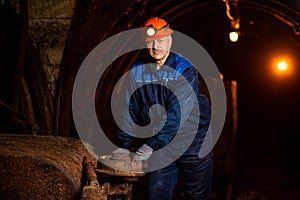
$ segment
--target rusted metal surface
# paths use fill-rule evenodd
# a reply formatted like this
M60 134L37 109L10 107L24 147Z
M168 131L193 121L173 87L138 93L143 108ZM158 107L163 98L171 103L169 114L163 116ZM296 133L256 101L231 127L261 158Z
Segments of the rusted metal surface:
M94 167L91 160L87 157L85 155L84 160L84 165L87 179L88 183L88 185L93 185L98 186L99 184L97 180L97 175L94 170Z
M83 188L81 200L131 200L132 196L133 182L137 181L139 177L144 176L141 166L141 161L131 161L129 157L119 157L119 159L113 158L113 156L107 156L104 158L100 159L101 162L98 162L98 166L94 167L91 163L89 159L85 159L85 170L84 170L88 180L87 183ZM128 168L131 165L136 171L123 171ZM106 166L103 162L107 162L109 160L109 166ZM139 167L137 169L136 163L140 163L138 165ZM121 167L122 171L117 169L121 169Z
M81 195L81 200L106 200L106 192L105 185L103 185L100 187L97 177L97 175L94 169L95 168L91 160L87 157L85 157L84 160L84 172L87 180L86 181L86 185L83 186L82 197Z
M0 195L1 199L77 199L81 196L82 182L83 158L88 155L91 160L90 162L96 165L97 161L86 149L78 139L70 138L47 136L7 135L0 135Z
M99 156L100 164L101 165L97 167L103 169L104 169L120 176L134 176L145 173L142 170L142 161L132 161L129 156L125 156L123 155L119 156L118 154L115 154L111 155Z
M99 187L100 188L90 185L86 185L88 186L84 186L83 189L82 193L81 200L107 200L106 189L103 189L106 187L102 186L101 188Z
M133 183L139 180L137 179L145 174L141 172L127 172L115 170L107 168L98 168L94 170L98 174L98 178L101 192L100 199L117 200L121 199L124 200L131 200L132 198Z

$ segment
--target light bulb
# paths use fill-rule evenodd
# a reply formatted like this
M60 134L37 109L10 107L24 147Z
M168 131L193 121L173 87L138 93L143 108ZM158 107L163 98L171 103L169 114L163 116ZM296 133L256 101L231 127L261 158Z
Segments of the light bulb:
M230 41L235 42L238 40L239 34L237 31L232 31L229 33L229 37Z

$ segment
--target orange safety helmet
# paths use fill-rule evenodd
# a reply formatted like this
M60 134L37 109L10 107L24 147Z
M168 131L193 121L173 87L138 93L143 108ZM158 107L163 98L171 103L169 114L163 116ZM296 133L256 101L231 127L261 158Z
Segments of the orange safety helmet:
M146 32L146 41L154 40L159 38L167 36L172 34L173 32L169 25L164 19L158 17L155 17L148 19L144 25L147 29Z

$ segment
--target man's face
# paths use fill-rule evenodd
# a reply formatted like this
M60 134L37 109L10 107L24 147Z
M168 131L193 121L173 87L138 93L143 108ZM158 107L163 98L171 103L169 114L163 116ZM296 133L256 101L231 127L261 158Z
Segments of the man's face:
M148 50L150 54L154 59L158 61L163 60L165 60L169 54L172 42L172 38L169 34L169 36L164 36L166 37L159 38L155 40L147 41L147 44Z

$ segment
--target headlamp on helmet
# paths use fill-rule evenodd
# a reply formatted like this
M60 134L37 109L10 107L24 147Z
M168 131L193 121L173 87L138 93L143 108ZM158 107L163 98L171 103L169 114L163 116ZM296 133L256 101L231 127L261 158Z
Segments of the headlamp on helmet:
M164 30L168 31L169 25L170 24L165 25L164 27L160 28L156 28L152 25L151 25L147 27L147 31L146 32L147 36L151 37L156 35L157 32L163 29L166 29Z

